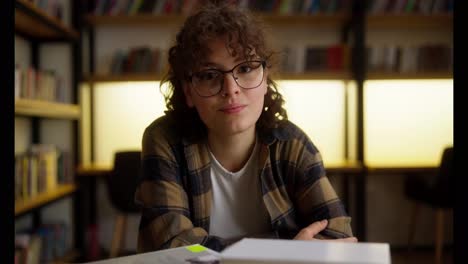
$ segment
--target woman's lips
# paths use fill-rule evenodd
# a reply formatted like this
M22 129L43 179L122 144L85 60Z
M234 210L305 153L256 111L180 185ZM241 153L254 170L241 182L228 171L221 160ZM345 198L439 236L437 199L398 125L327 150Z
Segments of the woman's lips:
M221 108L220 111L227 114L232 114L237 113L243 110L246 106L245 105L241 105L235 104L237 105L229 105Z

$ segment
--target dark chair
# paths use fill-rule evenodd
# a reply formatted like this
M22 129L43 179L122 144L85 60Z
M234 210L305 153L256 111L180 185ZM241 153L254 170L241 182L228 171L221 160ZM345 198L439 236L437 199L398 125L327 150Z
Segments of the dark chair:
M442 158L437 173L434 177L421 177L421 178L410 176L406 178L405 187L405 194L409 199L414 201L412 213L410 220L410 225L408 241L408 249L410 249L413 241L418 213L421 205L426 205L432 207L435 211L435 263L441 263L442 259L442 252L444 240L444 215L448 209L453 208L453 167L453 147L449 147L443 150Z
M115 224L110 253L110 257L114 257L118 256L122 248L122 244L125 240L127 214L136 213L140 211L134 202L134 196L141 170L141 151L121 151L115 153L113 169L106 179L107 188L111 203L117 211L117 215Z

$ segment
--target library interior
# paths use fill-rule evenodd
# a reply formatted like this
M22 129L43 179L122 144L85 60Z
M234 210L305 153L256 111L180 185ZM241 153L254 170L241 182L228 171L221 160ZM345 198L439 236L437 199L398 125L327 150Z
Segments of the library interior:
M453 213L452 184L453 116L453 0L270 0L256 1L242 0L212 1L229 3L247 11L264 23L269 43L279 56L272 75L285 102L288 119L302 129L320 151L326 174L351 219L352 232L360 242L389 244L392 263L453 263ZM14 144L15 157L14 170L15 263L83 263L136 255L141 212L133 200L140 170L143 132L151 122L165 114L166 102L162 93L168 84L159 85L168 71L168 52L186 18L195 12L206 0L14 0L14 59L15 63Z

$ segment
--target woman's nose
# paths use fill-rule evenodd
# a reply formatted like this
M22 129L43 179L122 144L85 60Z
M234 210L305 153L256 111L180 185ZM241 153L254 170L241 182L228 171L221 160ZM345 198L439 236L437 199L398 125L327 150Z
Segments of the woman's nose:
M224 77L222 86L222 92L221 92L223 96L232 96L239 93L240 89L235 79L236 77L231 73L226 73L228 74L224 74Z

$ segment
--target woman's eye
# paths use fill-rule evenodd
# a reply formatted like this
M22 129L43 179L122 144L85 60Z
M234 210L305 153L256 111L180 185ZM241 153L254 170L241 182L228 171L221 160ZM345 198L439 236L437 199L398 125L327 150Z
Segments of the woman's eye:
M236 73L241 74L245 73L249 73L255 70L261 66L261 63L259 62L253 61L249 61L251 62L247 62L238 66L237 70L236 68Z
M219 74L218 72L214 71L203 71L205 72L201 72L196 75L197 78L202 81L209 81L217 78Z
M251 71L253 69L248 65L243 65L239 67L238 72L239 73L247 73Z

